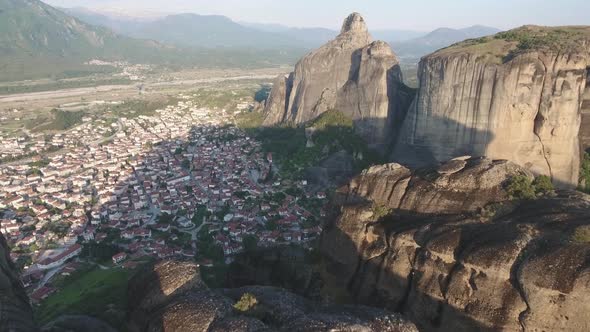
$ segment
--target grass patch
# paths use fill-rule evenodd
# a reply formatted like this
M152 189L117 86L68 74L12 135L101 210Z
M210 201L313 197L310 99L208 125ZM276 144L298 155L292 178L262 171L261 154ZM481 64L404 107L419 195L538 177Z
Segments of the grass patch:
M582 244L586 244L590 243L590 225L587 225L583 226L577 227L572 237L572 241L575 243Z
M489 62L500 64L505 63L522 54L535 51L546 51L554 53L581 52L585 52L584 47L590 40L590 30L586 27L553 27L531 26L524 26L519 28L508 31L502 32L492 36L470 39L460 42L436 52L436 54L447 54L452 53L457 54L466 52L476 55L486 57Z
M61 131L69 129L81 123L82 123L82 119L85 115L85 111L64 111L57 109L53 109L51 112L53 119L51 122L36 128L35 131Z
M44 324L49 322L61 315L74 314L93 316L103 320L107 322L116 328L121 328L124 324L125 314L127 303L126 292L127 294L128 271L120 269L113 269L107 270L96 269L83 273L77 273L59 283L65 287L45 300L36 310L35 314L38 321Z
M239 114L235 117L236 125L240 128L249 132L256 129L260 128L262 124L264 119L263 113L251 111L253 112L244 112Z

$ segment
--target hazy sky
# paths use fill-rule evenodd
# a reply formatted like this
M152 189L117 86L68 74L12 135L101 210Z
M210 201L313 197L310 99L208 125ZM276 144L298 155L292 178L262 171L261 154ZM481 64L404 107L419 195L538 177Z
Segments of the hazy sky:
M189 12L201 14L218 14L228 16L234 20L264 23L279 23L291 26L306 26L338 28L345 16L354 11L360 12L368 22L370 29L399 29L430 30L440 27L463 27L476 24L487 25L505 29L526 24L551 25L590 25L590 0L405 0L227 0L42 0L50 4L65 7L84 7L98 9L114 9L130 13L134 12L169 13Z

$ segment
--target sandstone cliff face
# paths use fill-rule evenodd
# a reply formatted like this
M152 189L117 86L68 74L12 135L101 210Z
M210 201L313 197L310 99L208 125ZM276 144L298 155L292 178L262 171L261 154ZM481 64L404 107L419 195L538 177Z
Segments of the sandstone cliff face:
M410 332L417 331L414 325L402 319L400 315L377 309L360 306L321 307L283 289L271 287L248 287L215 291L209 289L201 282L197 267L194 263L170 262L161 262L148 268L130 281L129 297L130 305L131 331L188 331L192 332L201 331L328 331L337 330ZM232 307L246 292L253 295L259 303L249 312L241 312Z
M355 128L369 143L382 148L388 143L391 136L393 113L405 111L406 105L411 98L396 91L403 86L398 60L389 46L383 42L373 42L363 18L357 13L351 15L345 20L340 35L330 42L301 59L288 79L279 78L275 83L265 110L265 125L274 125L283 122L299 125L314 119L330 109L337 109L355 120Z
M391 158L415 167L467 154L510 160L538 174L550 175L556 184L564 186L576 186L579 171L578 134L580 123L580 110L586 83L587 68L590 64L590 47L584 51L533 50L516 55L507 62L510 48L515 44L494 40L482 46L453 47L439 51L422 59L419 68L420 85L418 94L406 117L399 139L399 143ZM492 50L508 46L495 55L482 53L481 48Z
M286 77L284 75L280 75L274 80L272 89L263 112L264 116L263 126L273 126L282 123L284 120L287 104L285 99L290 93L292 85L292 76Z
M497 204L481 213L475 213L489 203L502 202L506 197L501 184L508 176L527 171L511 163L469 159L453 161L436 170L411 172L396 164L375 167L365 172L340 191L341 215L324 231L321 246L333 274L357 301L404 312L425 331L503 330L514 331L580 331L590 329L588 292L590 288L590 244L584 240L572 240L573 233L590 225L590 201L587 195L564 193L530 202ZM400 209L384 216L376 211L375 205ZM429 214L438 210L447 214Z

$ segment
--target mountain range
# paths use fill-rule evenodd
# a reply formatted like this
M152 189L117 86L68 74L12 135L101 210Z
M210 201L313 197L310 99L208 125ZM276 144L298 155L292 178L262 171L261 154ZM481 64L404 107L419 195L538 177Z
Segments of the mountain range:
M0 81L10 81L48 77L56 78L87 75L104 69L91 68L82 64L90 59L113 60L124 60L135 63L145 63L184 66L217 67L256 67L292 64L302 55L334 38L339 31L322 28L296 28L273 24L239 23L223 16L188 14L178 14L161 17L135 18L111 15L81 8L57 9L38 0L0 0ZM399 30L372 30L373 37L393 43L402 59L424 55L434 50L464 39L477 37L496 32L496 28L472 27L460 30L440 29L428 34L419 31Z
M268 48L284 47L288 45L311 49L316 48L333 39L338 35L339 31L325 28L302 28L290 27L279 24L266 24L246 22L235 22L226 17L214 15L180 14L148 19L115 16L110 13L104 13L83 8L62 8L63 11L81 20L91 24L107 27L121 34L133 37L151 39L180 46L203 47L213 48L218 47L235 47ZM395 45L401 58L423 56L436 50L467 39L480 37L497 33L499 29L483 26L473 26L461 29L439 28L429 33L421 31L393 29L383 30L372 30L371 34L377 40L383 40Z

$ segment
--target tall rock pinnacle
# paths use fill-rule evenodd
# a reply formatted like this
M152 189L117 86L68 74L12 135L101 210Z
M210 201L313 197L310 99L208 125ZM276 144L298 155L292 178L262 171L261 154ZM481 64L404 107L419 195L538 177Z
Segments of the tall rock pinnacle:
M355 12L350 15L346 18L344 22L341 30L341 34L350 32L355 33L368 33L368 29L364 19L360 14Z
M380 148L387 145L390 137L391 120L397 111L397 105L402 105L406 102L397 102L398 97L397 90L402 83L401 72L398 60L388 44L384 42L373 42L364 19L359 13L353 13L345 19L340 34L334 39L301 59L286 82L283 77L279 78L265 109L265 125L273 125L283 122L299 125L311 121L327 111L334 109L343 113L354 120L356 130L370 145Z

